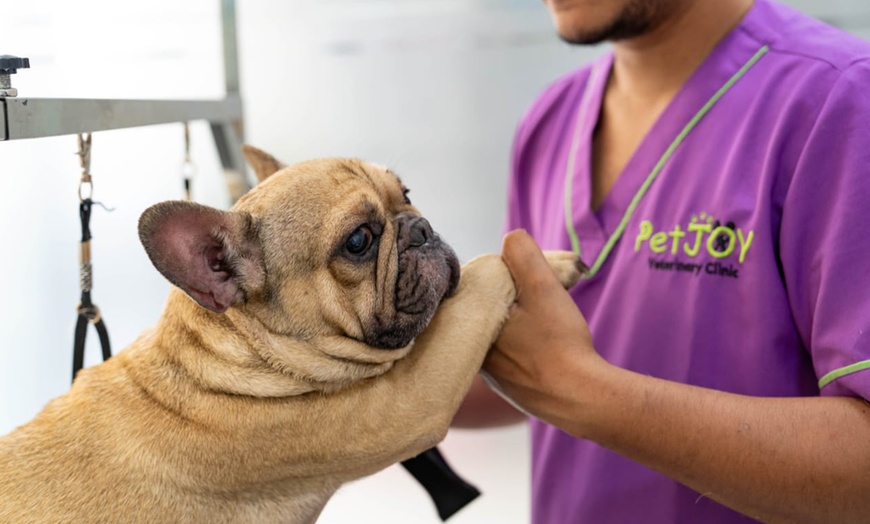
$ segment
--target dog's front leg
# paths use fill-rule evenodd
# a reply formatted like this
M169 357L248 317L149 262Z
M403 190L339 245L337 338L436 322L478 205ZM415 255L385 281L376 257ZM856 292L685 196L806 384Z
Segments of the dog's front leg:
M483 255L463 266L459 287L455 295L444 302L428 327L417 339L412 352L384 375L334 395L330 403L332 417L342 417L346 435L341 444L342 452L349 459L343 466L353 471L350 476L370 474L398 461L412 457L435 445L445 437L450 423L478 371L487 352L508 316L509 310L515 298L515 288L508 269L498 255ZM545 256L566 288L576 282L580 274L575 255L563 252L548 252Z
M409 357L399 362L391 373L387 385L393 387L399 395L413 400L416 406L409 414L422 439L421 445L432 445L431 437L439 441L445 436L450 423L479 369L488 350L499 334L515 299L516 289L507 267L498 255L484 255L473 260L462 268L460 286L455 296L445 301L429 326L418 338ZM574 253L558 251L547 251L545 256L563 286L569 288L575 284L585 268Z

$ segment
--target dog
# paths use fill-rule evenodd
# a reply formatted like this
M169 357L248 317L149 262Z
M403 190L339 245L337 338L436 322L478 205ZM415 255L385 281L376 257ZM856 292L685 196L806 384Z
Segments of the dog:
M244 153L261 182L227 211L184 201L162 202L147 209L140 218L138 234L154 267L174 285L158 323L112 359L79 372L69 392L50 402L33 420L0 439L0 523L30 522L218 523L225 522L312 523L339 486L415 456L440 442L507 316L516 294L509 271L498 255L483 255L460 267L456 256L411 203L399 178L386 168L354 159L321 159L285 166L263 151L245 145ZM548 261L566 288L578 280L583 266L571 252L547 252Z

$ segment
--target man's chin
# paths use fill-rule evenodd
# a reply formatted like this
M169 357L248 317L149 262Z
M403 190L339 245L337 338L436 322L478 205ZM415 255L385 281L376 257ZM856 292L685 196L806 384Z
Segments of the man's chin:
M583 33L575 30L570 32L566 32L560 31L557 33L561 40L572 45L579 45L588 46L597 45L605 42L608 40L605 36L589 33Z
M603 7L609 11L597 11L592 7L582 7L568 3L550 2L551 15L558 35L565 42L576 45L596 45L601 43L633 39L649 33L661 19L662 10L658 8L661 3L650 1L632 0L619 7Z

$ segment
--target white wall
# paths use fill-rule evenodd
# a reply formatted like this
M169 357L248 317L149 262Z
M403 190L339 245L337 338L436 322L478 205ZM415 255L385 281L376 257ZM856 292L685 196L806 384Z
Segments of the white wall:
M537 0L237 0L241 68L248 141L289 162L319 156L357 156L392 166L411 189L411 198L464 259L499 248L509 147L515 123L536 92L548 82L602 50L570 49L555 38L547 13ZM47 401L68 389L78 283L77 161L75 136L0 143L0 162L5 200L0 208L0 275L4 275L0 326L0 435L30 419ZM0 35L0 53L30 57L33 68L14 76L14 85L27 97L205 98L222 96L218 2L209 0L131 2L38 0L22 3L2 0L4 22ZM159 316L168 286L149 264L136 237L136 220L143 209L156 201L181 197L182 130L179 124L94 134L92 167L96 199L117 209L111 213L95 208L92 220L95 273L94 300L102 309L117 352ZM452 523L520 523L528 521L528 437L524 427L480 432L453 431L441 447L449 461L485 494L453 519ZM438 523L427 496L399 466L344 487L327 507L320 522ZM193 125L193 157L200 170L193 191L197 201L226 208L228 197L207 126L199 121ZM870 17L867 1L794 1L794 5L829 17L866 36ZM89 332L88 364L98 361L95 332Z

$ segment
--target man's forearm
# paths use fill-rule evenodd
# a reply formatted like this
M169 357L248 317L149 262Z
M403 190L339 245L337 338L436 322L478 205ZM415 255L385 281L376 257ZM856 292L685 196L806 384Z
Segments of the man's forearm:
M774 522L870 522L870 408L863 400L848 398L760 398L741 396L664 381L608 366L583 381L574 380L564 391L565 402L550 403L550 409L538 415L578 437L586 438L659 471L707 496L754 518Z
M465 429L475 429L501 427L527 421L527 416L516 409L490 389L478 375L459 410L456 414L450 426Z

